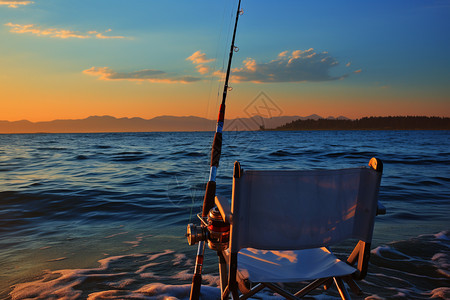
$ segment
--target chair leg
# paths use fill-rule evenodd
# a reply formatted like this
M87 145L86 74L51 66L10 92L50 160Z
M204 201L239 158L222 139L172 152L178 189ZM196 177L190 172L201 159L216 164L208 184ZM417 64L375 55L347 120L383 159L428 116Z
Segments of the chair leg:
M241 295L239 299L242 300L243 300L247 299L251 297L266 287L263 284L259 283L254 287L247 293L243 295Z
M224 290L221 295L221 300L227 300L230 292L229 289L229 288L227 285L224 289Z
M358 271L353 274L353 278L360 280L366 277L368 267L368 263L370 256L370 250L371 244L367 242L364 242L360 240L357 244L348 258L347 261L350 265L355 265L353 264L357 263L357 270Z
M222 252L217 252L218 257L219 261L219 267L220 283L221 293L223 294L226 287L228 283L228 270L226 261L224 256Z
M239 294L237 284L236 285L232 285L230 288L230 291L232 295L232 299L235 300L239 300Z
M295 300L299 299L296 296L282 289L276 285L271 283L263 283L263 285L267 287L276 292L287 299Z
M359 296L363 295L363 291L362 290L351 276L344 276L346 277L342 277L342 278L344 281L350 288L354 294Z
M343 282L341 278L337 278L335 277L333 278L337 288L342 300L351 300L350 296L346 288L345 287Z
M230 256L229 272L228 281L228 289L229 291L232 295L233 300L238 300L239 298L238 286L237 279L237 253L231 253Z
M328 280L327 281L323 283L324 287L325 290L331 289L330 288L333 284L333 280L332 278L328 278Z
M328 281L331 278L321 278L323 279L318 279L314 281L293 295L299 298L300 298L304 296L310 292L314 290Z

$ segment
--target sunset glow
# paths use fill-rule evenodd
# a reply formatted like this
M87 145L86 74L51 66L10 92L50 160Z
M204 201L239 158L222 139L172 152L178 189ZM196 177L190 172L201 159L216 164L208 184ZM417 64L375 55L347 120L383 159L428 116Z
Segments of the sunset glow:
M1 37L0 78L1 120L15 121L19 120L42 121L84 118L95 115L110 115L116 117L139 117L147 119L162 115L185 116L191 115L212 119L216 117L229 48L230 32L236 1L105 1L8 1L0 0ZM236 42L240 50L234 54L227 118L242 117L246 106L262 92L268 95L285 115L309 115L359 117L400 115L450 116L450 58L450 41L446 34L450 29L450 3L438 1L381 1L369 4L356 1L337 3L333 1L307 3L293 0L283 2L247 0L242 3L245 12L240 20Z

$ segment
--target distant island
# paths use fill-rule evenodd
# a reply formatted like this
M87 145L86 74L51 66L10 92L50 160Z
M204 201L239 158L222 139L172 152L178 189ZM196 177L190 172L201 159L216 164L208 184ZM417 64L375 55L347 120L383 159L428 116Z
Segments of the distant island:
M180 131L214 131L216 126L216 120L192 116L161 116L150 119L136 118L117 118L110 116L92 116L84 119L77 119L59 120L40 122L31 122L26 120L18 121L0 121L0 134L29 133L90 133L113 132L157 132ZM314 114L307 116L282 116L267 118L258 116L230 119L225 120L224 131L246 131L269 130L450 130L450 118L430 117L369 117L353 120L340 116L323 118L318 115Z
M346 119L320 119L296 120L276 128L273 130L450 130L450 118L418 116L390 116L388 117L366 117L354 120Z

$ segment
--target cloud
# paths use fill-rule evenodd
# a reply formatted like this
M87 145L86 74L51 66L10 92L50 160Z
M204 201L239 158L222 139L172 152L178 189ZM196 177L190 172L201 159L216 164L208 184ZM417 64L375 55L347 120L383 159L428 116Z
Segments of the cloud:
M211 62L215 60L216 59L209 59L207 58L205 53L201 53L200 49L199 51L194 52L192 55L185 59L192 61L193 64L203 64Z
M82 34L74 31L62 29L53 28L43 29L37 27L33 24L14 24L10 22L4 25L11 27L10 32L17 33L30 33L39 36L47 36L55 38L63 38L61 39L70 38L80 38L84 39L86 38L90 38L91 36L87 34Z
M207 64L211 62L215 61L215 59L209 59L207 58L205 53L202 53L200 50L195 52L185 60L191 61L195 65L198 72L203 75L207 74L211 72L211 69Z
M341 79L349 75L345 75L338 77L334 77L330 75L330 70L339 64L337 60L328 54L328 52L317 52L311 48L307 50L284 51L279 54L276 59L266 63L259 63L250 57L243 61L243 67L232 69L233 81L244 82L266 83L283 82L317 82ZM215 74L220 76L220 73Z
M120 39L125 37L121 36L106 36L103 34L96 31L90 31L83 33L76 31L69 30L56 28L44 28L38 27L33 24L14 24L10 22L3 25L11 27L10 32L15 33L30 33L37 36L46 36L54 38L59 38L63 39L72 38L86 39L90 38L105 39ZM110 29L104 32L109 32L112 30Z
M89 75L93 76L97 76L99 80L113 81L117 81L121 80L141 82L164 83L191 83L196 82L201 80L200 78L191 76L171 76L167 73L163 71L159 70L146 69L132 72L116 72L111 69L107 67L90 67L92 68L83 71L83 73Z
M17 8L21 5L23 6L35 3L32 1L14 1L0 0L0 5L6 5L11 8Z
M278 57L284 57L290 52L288 51L284 51L280 53L279 53Z
M210 67L205 65L199 64L201 65L197 65L196 68L199 73L203 75L206 74L210 73L211 71Z
M103 34L96 31L89 31L88 34L91 34L95 36L96 38L101 39L121 39L125 37L121 36L106 36ZM104 32L111 32L112 30L113 29L109 29Z
M186 75L188 76L179 76L175 74L170 74L164 71L151 69L147 69L130 72L117 72L107 67L92 67L82 72L85 74L98 77L99 80L114 81L122 80L140 82L165 83L182 83L186 84L201 81L201 77ZM216 59L209 59L204 52L203 54L200 50L195 52L190 56L186 58L187 61L191 61L195 66L197 72L203 75L211 73L211 69L207 64L214 61Z

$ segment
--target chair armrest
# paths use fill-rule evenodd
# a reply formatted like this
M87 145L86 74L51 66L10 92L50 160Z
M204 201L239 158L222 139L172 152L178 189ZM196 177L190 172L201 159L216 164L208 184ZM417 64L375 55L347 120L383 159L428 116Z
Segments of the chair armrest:
M215 198L215 202L224 221L230 223L228 224L232 224L232 218L231 207L226 198L222 196L216 196Z
M378 203L376 215L384 215L386 214L386 210L385 206L383 206L379 201Z

